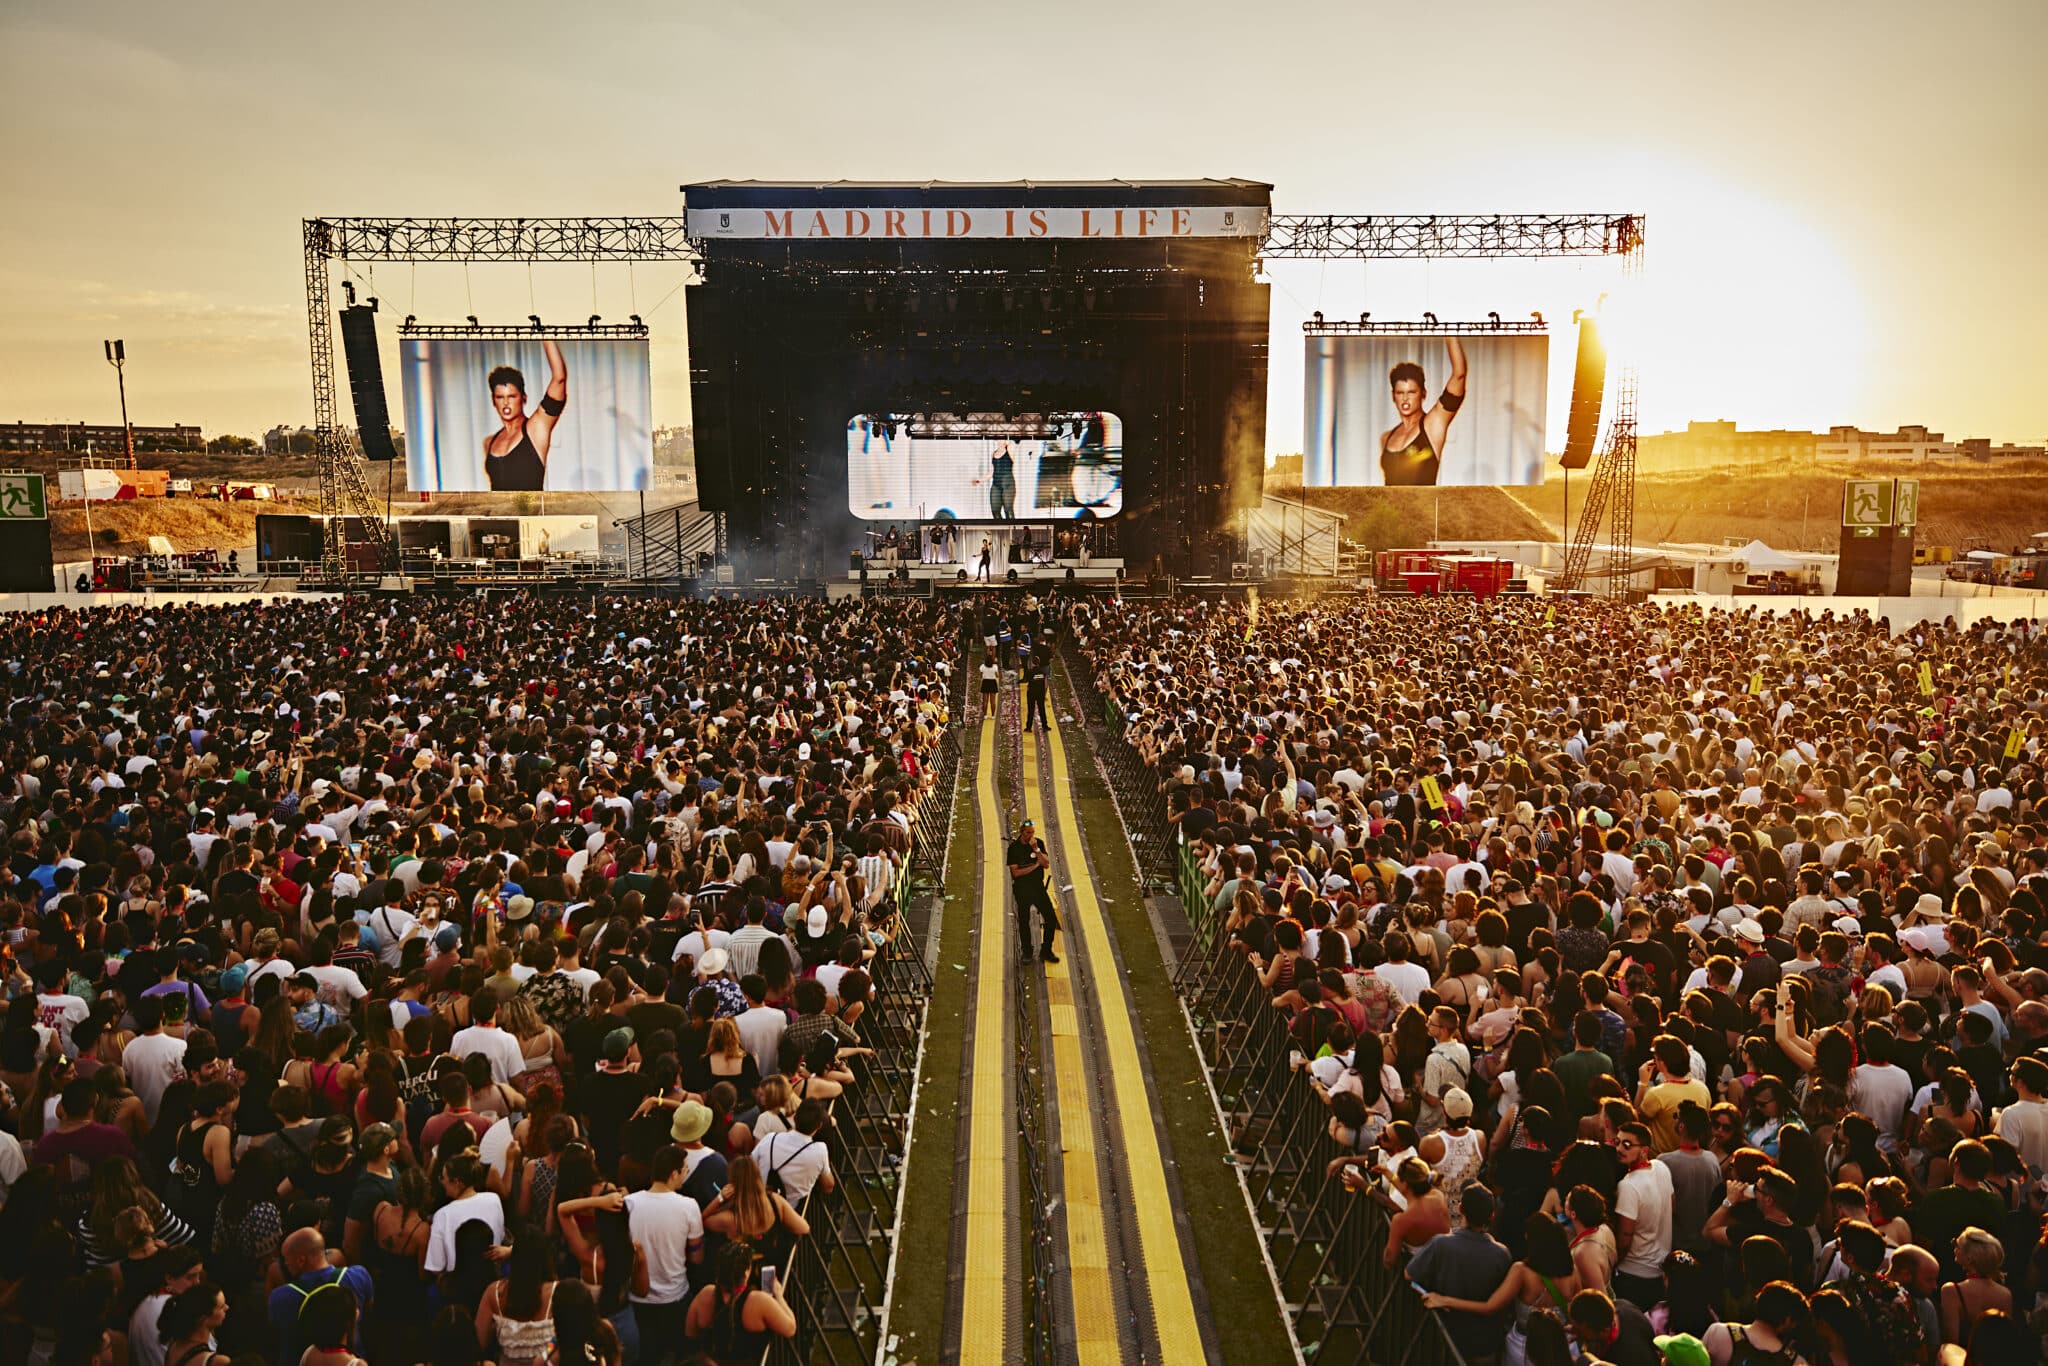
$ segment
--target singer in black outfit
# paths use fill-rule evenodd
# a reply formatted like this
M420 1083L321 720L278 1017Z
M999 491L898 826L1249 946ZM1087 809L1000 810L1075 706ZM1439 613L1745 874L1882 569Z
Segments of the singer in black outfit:
M1057 912L1048 890L1049 856L1043 842L1036 837L1034 821L1026 819L1021 824L1017 838L1009 844L1006 859L1012 880L1021 951L1027 961L1031 955L1031 909L1035 907L1039 912L1042 928L1042 946L1038 956L1048 963L1059 962L1054 950L1054 938L1060 927Z
M551 370L550 382L538 407L528 414L523 373L511 366L498 366L490 372L487 382L493 407L503 426L484 442L485 470L492 491L540 491L544 486L553 428L567 405L567 367L556 341L545 340L542 345Z

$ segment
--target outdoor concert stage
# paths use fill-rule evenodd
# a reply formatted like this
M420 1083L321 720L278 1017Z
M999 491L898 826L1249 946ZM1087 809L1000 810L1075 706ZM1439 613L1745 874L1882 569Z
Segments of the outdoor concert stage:
M1121 556L1185 573L1204 532L1259 498L1263 472L1269 287L1255 281L1256 257L1270 218L1270 186L1244 179L1161 182L850 184L707 183L684 186L689 235L702 251L703 281L686 291L699 505L725 517L727 551L738 578L845 580L851 552L867 550L893 525L912 559L926 559L921 527L950 521L960 529L956 558L966 562L986 532L1014 523L1112 525Z

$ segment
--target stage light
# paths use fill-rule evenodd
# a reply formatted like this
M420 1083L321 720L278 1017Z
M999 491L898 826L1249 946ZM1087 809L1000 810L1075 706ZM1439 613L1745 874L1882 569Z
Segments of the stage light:
M480 328L481 325L477 315L467 315L467 321L472 328Z
M404 321L404 327L409 328L413 327L416 322L416 316L412 314L408 314Z
M1487 315L1493 327L1498 328L1501 326L1501 315L1496 311L1490 311Z
M587 326L594 328L598 325L601 320L601 315L593 314L589 316Z
M1544 319L1541 311L1533 311L1530 315L1531 319L1539 326L1544 325Z
M1440 326L1439 321L1434 313L1425 311L1424 318L1428 325L1432 327Z
M342 285L348 306L353 307L356 302L355 288L351 281L343 280Z
M630 321L634 326L644 326L640 315L636 314L629 315Z
M1321 326L1324 322L1324 315L1319 309L1312 314L1312 320L1315 325Z
M1363 327L1368 325L1370 316L1369 311L1362 311L1359 320L1359 325Z
M542 322L540 318L537 314L530 314L527 319L532 325L533 329L537 332L542 330Z

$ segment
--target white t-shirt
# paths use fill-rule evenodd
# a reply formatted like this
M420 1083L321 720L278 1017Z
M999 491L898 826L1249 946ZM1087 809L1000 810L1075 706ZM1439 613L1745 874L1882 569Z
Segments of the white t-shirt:
M518 1039L508 1032L495 1026L471 1025L456 1033L451 1041L450 1052L460 1060L481 1052L491 1059L493 1081L510 1085L525 1070L525 1061Z
M2048 1103L2036 1101L2020 1101L2005 1107L1997 1114L1994 1126L1996 1133L2014 1145L2036 1176L2048 1171Z
M1634 1220L1635 1228L1630 1250L1615 1267L1618 1272L1645 1278L1661 1276L1661 1264L1671 1251L1674 1189L1669 1167L1661 1162L1652 1161L1624 1175L1618 1187L1615 1208L1616 1217Z
M456 1264L456 1232L462 1225L472 1220L481 1220L491 1228L493 1245L504 1243L505 1227L502 1202L497 1194L487 1191L474 1193L444 1206L434 1214L430 1228L430 1239L423 1267L429 1275L452 1270Z
M1850 1108L1869 1117L1877 1126L1883 1146L1892 1147L1901 1135L1905 1113L1914 1089L1911 1077L1904 1069L1892 1064L1878 1065L1866 1063L1856 1067L1852 1074L1849 1090Z
M366 997L369 992L352 969L330 965L310 966L303 970L317 980L316 999L344 1014L348 1011L349 1001Z
M779 1070L779 1046L788 1023L788 1017L782 1010L765 1006L748 1008L734 1019L743 1045L753 1058L764 1077Z
M635 1292L629 1298L635 1302L660 1304L681 1303L689 1293L688 1254L691 1244L701 1243L704 1233L700 1208L695 1200L679 1193L647 1190L628 1195L626 1203L630 1239L644 1250L647 1264L649 1292L645 1297Z
M371 911L364 920L377 938L377 956L384 965L396 969L401 963L403 938L417 923L416 917L405 909L386 905Z
M760 1141L752 1156L765 1178L772 1169L779 1174L785 1198L793 1205L801 1205L819 1179L829 1168L829 1155L825 1144L813 1136L793 1131L773 1134Z
M1370 970L1374 975L1390 983L1395 989L1405 1005L1415 1005L1422 993L1430 987L1430 979L1427 969L1412 961L1397 962L1382 962Z
M55 994L38 993L36 1023L52 1030L56 1035L64 1057L75 1060L78 1051L70 1038L73 1025L90 1017L90 1009L82 998L68 993Z
M131 1087L144 1103L147 1116L151 1124L155 1123L163 1094L170 1084L183 1076L183 1060L187 1045L184 1039L161 1033L138 1035L123 1049L122 1066Z

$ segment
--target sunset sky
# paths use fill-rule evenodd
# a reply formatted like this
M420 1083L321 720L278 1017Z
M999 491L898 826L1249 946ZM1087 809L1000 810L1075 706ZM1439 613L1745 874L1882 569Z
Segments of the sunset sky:
M126 338L132 419L249 434L311 417L298 220L309 215L678 213L677 184L694 179L1055 179L1243 176L1272 182L1281 212L1643 211L1650 249L1635 329L1645 430L1721 416L1749 426L1910 423L2003 440L2048 439L2048 232L2048 7L2039 0L1982 0L1941 9L1897 3L1318 5L941 4L555 5L359 1L347 6L13 0L0 15L1 168L10 189L0 242L0 420L116 421L119 409L101 338ZM1615 285L1609 266L1275 264L1270 449L1299 449L1302 320L1309 314L1567 316ZM392 318L644 316L655 329L655 421L688 420L680 266L381 268L373 282Z

